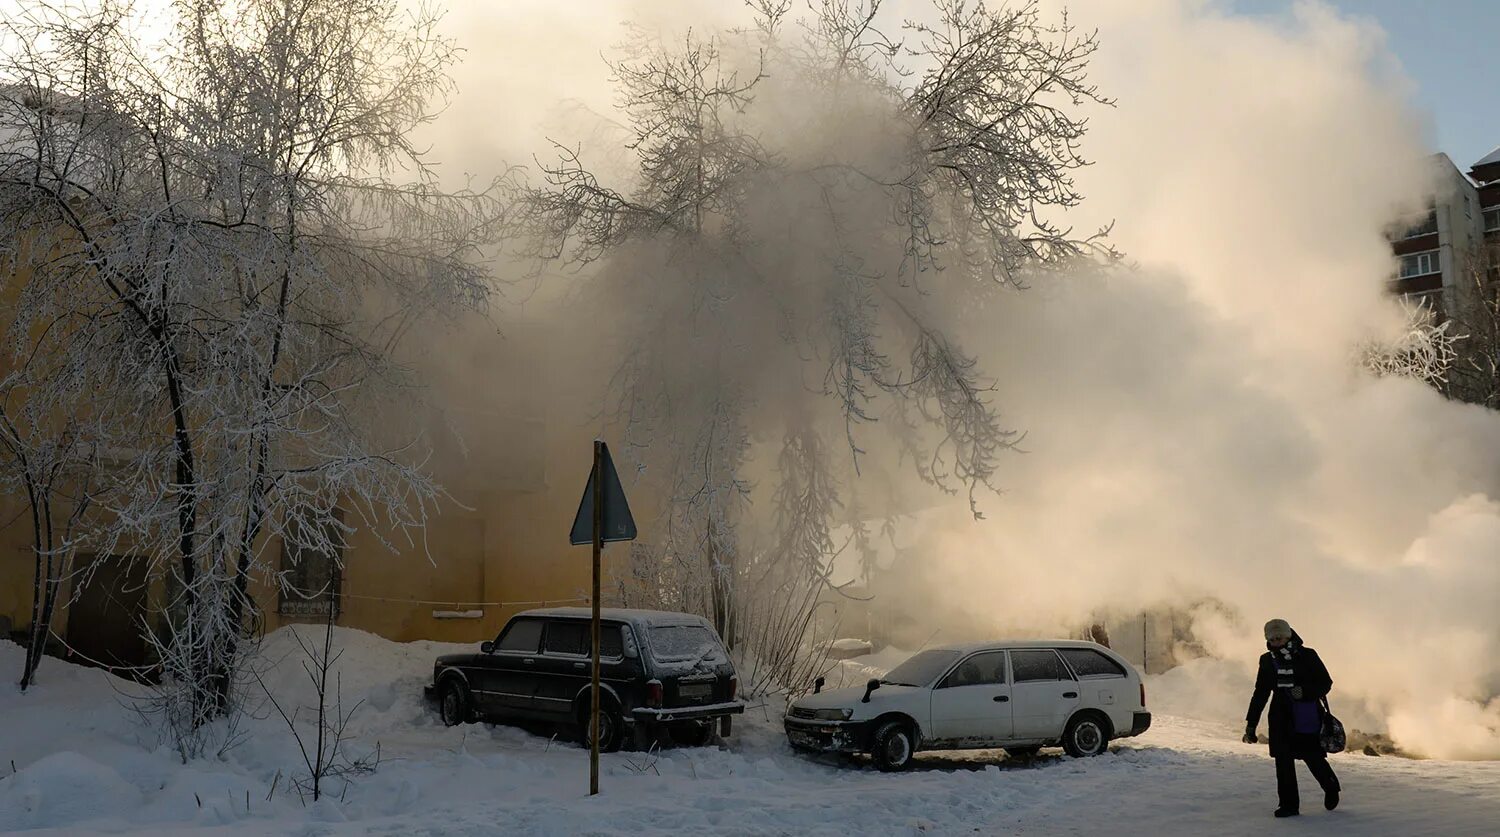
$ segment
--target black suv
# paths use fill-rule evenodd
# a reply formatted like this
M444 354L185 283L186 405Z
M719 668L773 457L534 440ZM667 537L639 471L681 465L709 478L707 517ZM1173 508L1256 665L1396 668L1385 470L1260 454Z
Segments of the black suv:
M616 751L628 740L642 750L665 734L681 744L698 745L730 732L732 715L744 713L744 703L737 699L737 676L726 650L710 623L700 616L672 612L607 608L601 610L601 750ZM446 655L435 660L433 683L423 689L428 699L436 699L444 723L451 726L477 719L562 722L584 730L589 715L591 671L590 608L551 608L522 612L511 619L494 642L482 642L479 653Z

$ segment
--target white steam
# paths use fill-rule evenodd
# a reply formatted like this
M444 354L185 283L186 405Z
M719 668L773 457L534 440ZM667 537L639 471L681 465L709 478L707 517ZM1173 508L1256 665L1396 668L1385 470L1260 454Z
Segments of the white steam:
M1222 17L1209 9L1162 4L1151 15L1107 18L1111 5L1078 10L1099 23L1104 46L1095 73L1120 106L1097 117L1089 148L1100 165L1081 180L1091 207L1117 216L1116 241L1141 269L1106 279L1080 278L1017 295L992 324L993 342L974 348L997 368L998 400L1027 435L1028 455L1016 458L1003 478L1007 495L985 505L987 521L970 525L959 508L926 532L925 563L911 570L953 610L1006 627L1067 629L1087 614L1217 598L1242 618L1229 623L1213 610L1194 627L1212 652L1244 664L1245 699L1264 619L1286 617L1328 662L1346 713L1384 728L1406 749L1436 757L1500 759L1500 507L1500 421L1493 412L1445 400L1418 382L1359 375L1350 361L1351 347L1366 336L1390 332L1398 318L1382 287L1391 262L1381 229L1423 193L1424 154L1397 80L1380 66L1380 33L1309 6L1280 28Z
M1194 631L1215 654L1241 665L1246 700L1264 619L1286 617L1329 663L1339 713L1385 729L1405 748L1436 757L1500 759L1500 417L1483 409L1449 402L1418 382L1365 376L1351 360L1359 342L1398 329L1401 317L1383 290L1392 257L1381 232L1394 217L1419 205L1425 186L1424 147L1405 84L1386 59L1379 31L1312 4L1279 21L1238 19L1200 2L1097 2L1071 3L1074 20L1099 27L1103 47L1090 74L1119 107L1098 111L1083 150L1098 164L1078 178L1088 202L1067 220L1081 229L1115 218L1114 241L1139 269L1042 283L970 316L966 346L994 378L1008 425L1027 431L1024 453L1002 463L1003 496L981 499L986 520L974 523L964 502L945 507L913 534L921 548L895 568L910 575L908 603L989 632L1073 629L1085 615L1217 599L1231 611L1203 610ZM613 100L601 54L624 37L621 20L716 29L700 4L459 4L447 24L470 53L458 73L460 95L437 126L439 155L480 174L548 152L544 138L566 113L565 98L606 112ZM891 21L921 12L918 2L893 4Z

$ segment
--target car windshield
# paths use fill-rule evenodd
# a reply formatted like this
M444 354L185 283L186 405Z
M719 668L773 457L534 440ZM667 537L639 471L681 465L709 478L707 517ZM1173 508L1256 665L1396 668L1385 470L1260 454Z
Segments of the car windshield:
M920 652L892 670L882 678L881 682L894 685L923 686L928 685L948 669L958 656L958 652L949 650L928 650Z

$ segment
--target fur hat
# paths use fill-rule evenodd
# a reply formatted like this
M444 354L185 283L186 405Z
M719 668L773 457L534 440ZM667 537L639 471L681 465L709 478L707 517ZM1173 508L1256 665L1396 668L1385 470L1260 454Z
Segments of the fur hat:
M1282 619L1272 619L1265 624L1264 629L1264 634L1267 641L1278 639L1290 640L1293 634L1292 630L1288 622Z

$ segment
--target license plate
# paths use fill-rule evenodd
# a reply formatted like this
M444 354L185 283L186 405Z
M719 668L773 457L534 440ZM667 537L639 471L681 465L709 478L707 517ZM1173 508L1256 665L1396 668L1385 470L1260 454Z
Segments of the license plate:
M712 683L704 682L702 683L680 683L678 690L679 696L684 699L701 699L710 697L712 693Z

